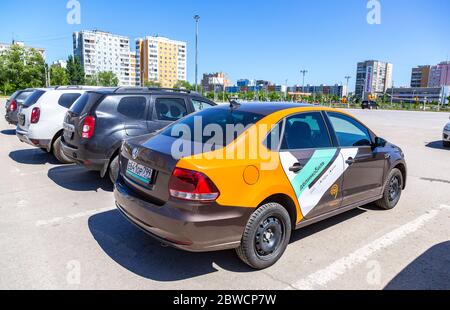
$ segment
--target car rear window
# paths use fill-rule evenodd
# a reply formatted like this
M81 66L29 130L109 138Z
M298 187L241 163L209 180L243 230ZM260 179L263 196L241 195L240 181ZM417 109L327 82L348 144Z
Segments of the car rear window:
M24 91L17 95L16 100L19 102L23 102L34 92L32 91Z
M186 139L186 135L183 135L187 129L190 131L190 141L206 144L210 141L213 135L222 135L220 143L219 140L213 142L218 146L225 146L229 144L239 136L250 126L260 121L265 115L248 112L229 109L217 108L209 108L187 117L166 128L161 134L172 137ZM210 129L215 129L212 134ZM234 131L239 128L242 130ZM199 135L199 129L202 129Z
M86 106L89 100L89 93L86 93L79 97L70 108L70 111L76 114L81 114Z
M69 109L73 104L81 95L81 93L68 93L61 95L61 96L58 101L58 104L63 107Z
M26 107L30 107L36 103L42 96L45 92L46 91L40 90L36 90L24 101L23 106Z

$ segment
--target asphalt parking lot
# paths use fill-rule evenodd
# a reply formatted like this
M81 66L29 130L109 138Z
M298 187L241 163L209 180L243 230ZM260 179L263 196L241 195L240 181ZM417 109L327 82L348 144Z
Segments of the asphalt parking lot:
M0 289L278 289L450 289L450 150L443 149L440 142L443 127L450 116L444 113L369 111L351 111L379 135L402 147L405 152L409 169L408 186L397 208L392 211L382 211L369 205L309 227L294 233L289 247L278 264L264 271L254 271L245 266L232 251L194 254L164 247L131 225L115 210L111 184L96 174L74 165L58 165L53 157L18 141L14 128L4 121L4 100L0 110Z

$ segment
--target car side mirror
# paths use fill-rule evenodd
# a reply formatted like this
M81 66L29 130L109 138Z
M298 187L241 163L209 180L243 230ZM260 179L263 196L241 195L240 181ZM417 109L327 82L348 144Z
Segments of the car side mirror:
M381 147L385 147L387 143L388 142L384 139L379 137L377 137L376 136L375 141L373 145L374 148Z

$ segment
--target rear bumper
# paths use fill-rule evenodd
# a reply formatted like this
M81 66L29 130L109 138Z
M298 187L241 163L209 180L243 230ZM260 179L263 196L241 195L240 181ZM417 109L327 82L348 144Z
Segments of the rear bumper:
M5 115L5 119L9 124L16 125L18 124L17 113L7 112Z
M16 135L20 141L26 143L35 147L42 148L49 150L51 149L51 142L53 141L46 139L39 139L29 138L28 136L28 132L17 128L16 131Z
M105 166L109 165L109 159L95 159L89 155L91 154L82 147L79 148L73 147L68 144L62 138L61 144L63 153L73 161L78 164L83 166L87 169L93 171L103 171Z
M232 249L239 247L245 227L253 209L221 206L213 203L197 205L188 202L171 200L160 206L151 203L143 198L128 187L120 176L115 188L116 205L123 215L132 223L156 239L170 246L192 252L205 252Z

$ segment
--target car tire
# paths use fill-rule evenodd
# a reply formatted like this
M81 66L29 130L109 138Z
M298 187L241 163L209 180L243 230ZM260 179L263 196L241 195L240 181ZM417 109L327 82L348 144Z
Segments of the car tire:
M117 154L111 161L108 171L108 174L110 179L113 184L115 184L117 179L119 175L119 157Z
M63 164L70 164L74 162L64 154L62 149L61 142L61 137L58 137L53 144L52 148L53 154L58 161Z
M292 230L291 223L291 219L286 209L281 205L277 203L268 203L257 209L251 216L245 228L240 247L236 249L236 253L242 261L251 267L258 270L267 268L275 264L281 257L285 251L289 243Z
M376 202L376 205L381 208L387 210L391 210L395 208L399 201L401 197L403 188L404 181L403 176L400 170L394 167L391 171L387 179L384 189L382 198Z
M450 148L450 142L446 141L443 141L443 147L448 148Z

